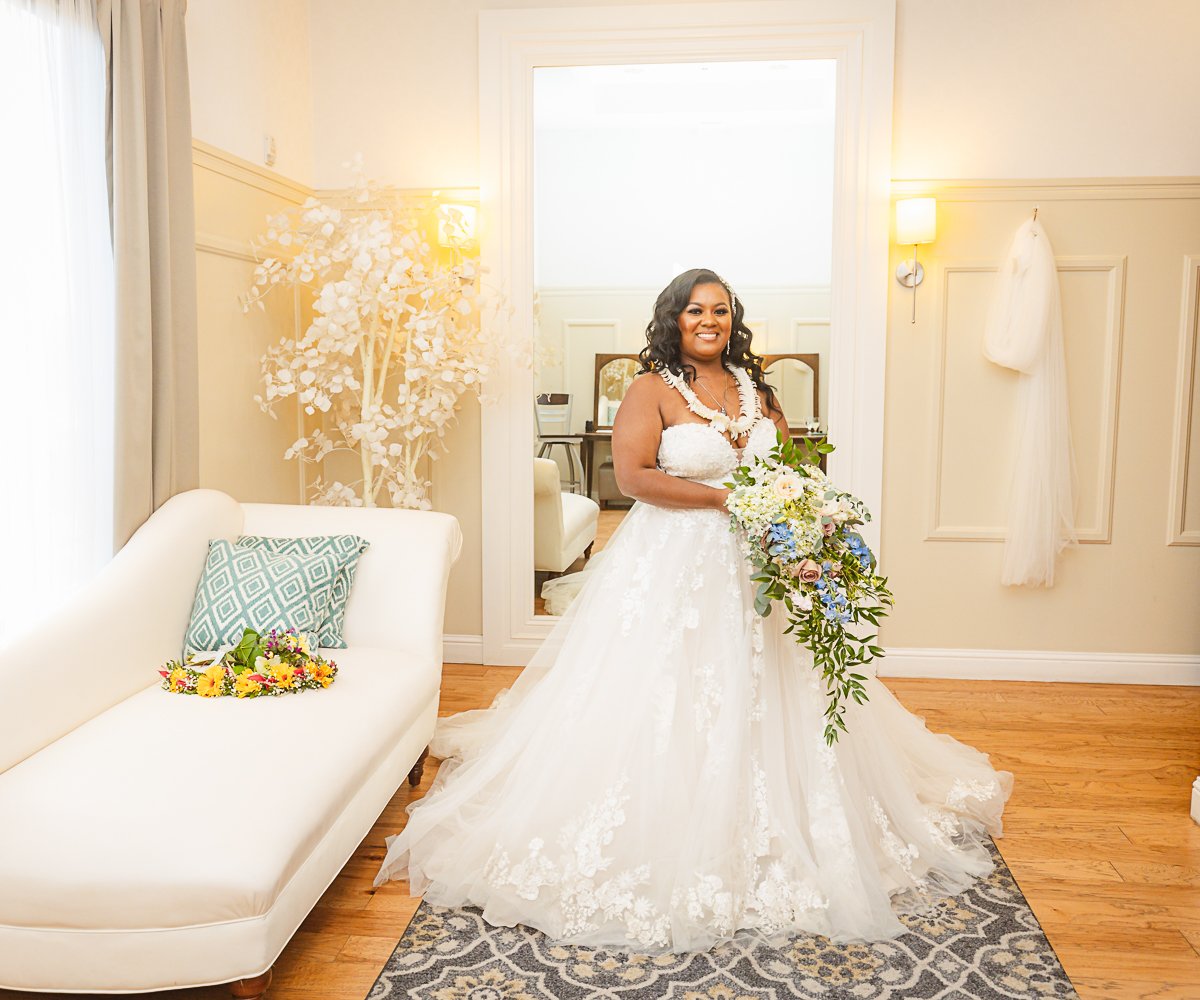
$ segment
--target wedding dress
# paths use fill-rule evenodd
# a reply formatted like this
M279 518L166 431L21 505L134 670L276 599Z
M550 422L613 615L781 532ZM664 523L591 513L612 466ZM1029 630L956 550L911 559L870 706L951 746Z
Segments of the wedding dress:
M561 942L652 954L704 950L737 936L777 945L803 931L840 941L884 939L903 932L896 912L917 911L991 871L987 835L998 836L1013 775L992 769L986 755L947 736L932 733L873 676L865 682L869 701L846 705L847 732L831 747L823 741L825 695L809 651L784 632L785 615L756 616L745 556L727 515L717 510L662 508L638 501L587 569L579 593L528 666L489 706L439 720L430 751L443 761L426 796L410 804L403 832L392 837L376 882L408 877L411 891L437 906L477 906L492 925L526 924ZM666 474L721 485L743 457L711 424L690 421L663 430L657 463ZM775 425L760 413L750 378L740 376L743 410L759 417L746 441L749 454L766 454L775 443Z

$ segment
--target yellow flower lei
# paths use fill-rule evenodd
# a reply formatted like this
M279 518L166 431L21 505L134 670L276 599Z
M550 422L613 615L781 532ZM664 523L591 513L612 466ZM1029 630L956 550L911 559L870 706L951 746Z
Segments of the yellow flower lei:
M293 630L279 631L273 630L264 635L247 628L240 642L222 656L218 662L188 658L187 662L170 660L159 670L163 690L173 693L209 697L232 696L246 698L282 695L327 688L332 684L338 671L337 664L312 653L307 639Z

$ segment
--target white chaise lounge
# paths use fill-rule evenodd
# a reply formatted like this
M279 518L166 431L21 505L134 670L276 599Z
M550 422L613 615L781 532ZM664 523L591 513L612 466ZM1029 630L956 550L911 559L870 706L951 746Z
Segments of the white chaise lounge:
M106 569L53 622L0 650L0 986L33 991L128 992L232 982L235 996L258 996L267 986L271 965L408 774L416 782L437 715L446 581L462 540L456 519L432 512L242 504L217 491L198 490L175 497L151 517ZM337 682L327 690L253 701L175 696L158 689L157 665L178 654L210 538L245 534L285 536L356 533L372 542L361 560L345 618L347 649L327 652L341 667Z

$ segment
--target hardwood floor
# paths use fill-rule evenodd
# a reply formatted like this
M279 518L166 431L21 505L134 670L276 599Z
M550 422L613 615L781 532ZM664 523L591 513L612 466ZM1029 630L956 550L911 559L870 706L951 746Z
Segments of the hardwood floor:
M1005 836L996 842L1083 999L1194 1000L1200 996L1200 829L1188 817L1191 783L1200 772L1200 688L889 679L888 686L935 731L946 732L991 754L995 765L1015 772L1015 789L1005 814ZM393 882L373 891L371 883L384 854L384 838L403 826L410 797L406 783L279 958L268 1000L362 1000L417 907L404 882ZM446 665L439 713L444 715L485 705L517 676L519 668ZM224 986L147 995L182 1000L224 1000L229 994ZM438 762L430 758L415 797L427 791ZM0 990L0 1000L28 999L33 995Z

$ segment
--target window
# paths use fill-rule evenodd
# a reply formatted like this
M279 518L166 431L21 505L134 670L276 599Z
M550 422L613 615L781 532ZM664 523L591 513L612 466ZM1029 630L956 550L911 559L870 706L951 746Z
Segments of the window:
M0 188L5 196L0 225L0 432L3 436L3 482L0 493L0 643L32 621L53 613L69 592L89 578L112 554L113 440L113 274L105 159L105 65L92 0L0 0Z

